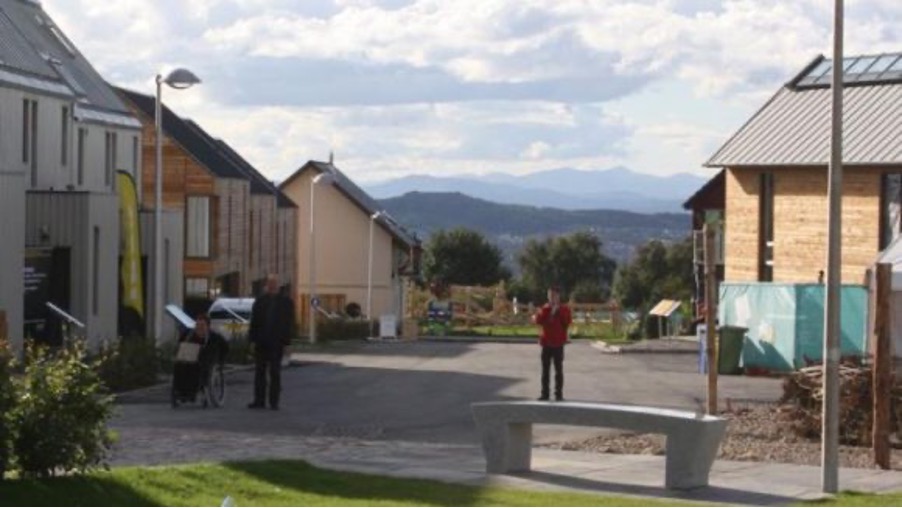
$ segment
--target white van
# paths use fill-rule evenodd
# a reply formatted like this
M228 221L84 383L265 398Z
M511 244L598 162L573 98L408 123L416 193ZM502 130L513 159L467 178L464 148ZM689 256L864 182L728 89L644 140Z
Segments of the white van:
M249 325L251 318L252 309L255 299L253 298L219 298L214 301L208 312L213 330L223 335L224 338L229 341L234 337L246 337L249 330Z

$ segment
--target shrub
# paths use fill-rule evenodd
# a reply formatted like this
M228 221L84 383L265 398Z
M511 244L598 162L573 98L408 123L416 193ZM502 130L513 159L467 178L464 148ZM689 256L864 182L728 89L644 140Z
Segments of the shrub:
M0 480L3 479L5 471L10 464L13 435L13 424L12 413L17 398L15 386L12 380L12 371L13 367L12 356L9 345L0 337Z
M372 321L362 320L338 319L327 319L329 320L320 321L317 326L318 338L323 341L337 340L364 339L370 336L372 332Z
M15 423L13 449L16 468L23 477L46 477L73 472L84 473L101 466L107 467L106 461L113 439L105 424L112 415L112 397L105 394L96 366L85 362L84 344L74 343L52 352L45 347L30 345L27 350L24 375L17 382L22 395L12 414Z
M97 365L99 375L106 387L113 392L120 392L153 385L157 382L157 377L161 367L155 340L137 337L130 337L117 340L112 346L102 348Z

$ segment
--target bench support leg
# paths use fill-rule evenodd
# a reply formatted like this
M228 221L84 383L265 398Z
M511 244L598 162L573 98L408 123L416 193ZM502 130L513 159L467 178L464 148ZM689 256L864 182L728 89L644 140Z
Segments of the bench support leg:
M511 472L518 472L529 471L531 466L532 425L528 423L512 423L486 424L482 423L478 426L482 440L483 451L486 459L486 472L492 474L503 474Z
M675 432L668 434L666 448L665 487L671 489L689 489L707 486L709 481L709 473L717 454L721 441L726 429L726 420L719 425L713 425L707 428L705 432Z

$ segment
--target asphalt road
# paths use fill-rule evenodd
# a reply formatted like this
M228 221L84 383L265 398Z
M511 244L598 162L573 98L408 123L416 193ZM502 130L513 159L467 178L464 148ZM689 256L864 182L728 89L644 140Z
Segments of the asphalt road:
M159 387L123 396L112 425L121 435L116 454L121 457L147 452L138 448L155 447L155 463L169 455L193 458L190 444L206 435L240 436L263 443L300 437L347 438L453 444L476 444L478 440L468 405L478 401L529 399L539 395L539 348L533 344L415 342L411 343L359 343L311 348L292 356L296 365L283 370L282 411L251 411L244 406L251 400L252 372L248 370L229 373L226 407L213 410L190 405L171 410L166 387ZM604 354L581 340L567 347L565 361L565 397L570 400L639 404L695 410L704 400L706 389L705 377L697 373L697 356L688 354ZM720 377L720 398L775 400L780 394L780 380L732 376ZM546 426L535 428L537 442L567 440L599 433L599 429ZM181 436L168 452L165 441ZM265 444L260 444L260 454L265 456Z

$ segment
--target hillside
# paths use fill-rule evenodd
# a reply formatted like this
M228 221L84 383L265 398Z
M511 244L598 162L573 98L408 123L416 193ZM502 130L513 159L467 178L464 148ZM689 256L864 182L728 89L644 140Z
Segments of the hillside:
M640 173L624 168L613 168L605 170L579 170L562 168L521 175L499 173L454 176L410 175L387 181L365 184L366 191L378 199L386 199L417 191L435 193L462 192L472 197L496 203L558 208L565 210L606 209L631 211L639 213L681 213L681 203L705 183L706 178L685 173L666 176L659 176Z
M470 197L461 193L434 193L412 192L399 197L380 200L384 208L401 224L426 239L435 230L463 227L481 232L503 249L511 267L515 254L527 239L578 231L591 231L597 233L603 242L605 252L619 261L627 260L638 246L652 239L674 240L686 237L690 231L690 220L688 214L663 213L655 214L644 214L615 210L567 210L495 203Z

